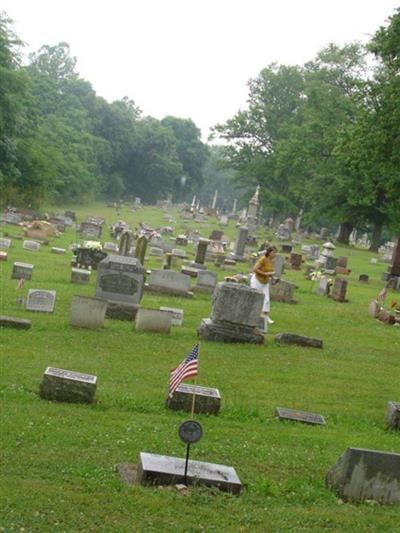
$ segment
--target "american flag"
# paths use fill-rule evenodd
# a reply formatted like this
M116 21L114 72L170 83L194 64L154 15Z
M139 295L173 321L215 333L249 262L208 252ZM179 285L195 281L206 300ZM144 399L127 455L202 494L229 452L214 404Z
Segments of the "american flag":
M183 360L179 366L172 370L170 375L169 392L169 397L172 397L174 392L182 381L190 377L197 376L198 372L198 366L199 344L197 344L192 350L187 357Z
M25 283L25 278L23 277L21 277L18 282L16 288L17 290L22 289Z

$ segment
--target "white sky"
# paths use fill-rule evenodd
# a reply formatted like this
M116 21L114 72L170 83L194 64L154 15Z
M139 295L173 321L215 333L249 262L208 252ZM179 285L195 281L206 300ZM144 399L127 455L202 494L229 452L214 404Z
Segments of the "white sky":
M356 40L367 41L400 4L397 0L146 0L1 0L0 10L6 11L15 22L14 28L21 39L27 44L26 52L37 50L43 43L52 45L65 41L70 44L72 54L78 58L78 70L81 76L91 82L97 93L110 101L127 96L133 99L144 113L160 119L167 115L192 119L203 131L203 141L207 138L211 125L225 121L246 105L247 81L270 63L301 64L313 58L320 49L331 41L340 44Z

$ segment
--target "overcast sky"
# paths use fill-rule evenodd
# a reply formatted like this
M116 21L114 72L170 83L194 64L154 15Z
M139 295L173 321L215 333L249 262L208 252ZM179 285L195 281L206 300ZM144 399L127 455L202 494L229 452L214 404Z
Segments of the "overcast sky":
M160 119L167 115L193 119L206 140L210 127L229 118L246 105L247 81L270 63L301 64L313 58L320 49L330 42L341 44L356 40L367 41L400 4L397 0L141 0L1 0L0 6L15 22L15 31L26 44L26 53L36 50L43 44L53 45L65 41L70 44L72 54L78 58L78 70L81 76L91 82L97 93L110 101L127 96L133 99L144 113Z

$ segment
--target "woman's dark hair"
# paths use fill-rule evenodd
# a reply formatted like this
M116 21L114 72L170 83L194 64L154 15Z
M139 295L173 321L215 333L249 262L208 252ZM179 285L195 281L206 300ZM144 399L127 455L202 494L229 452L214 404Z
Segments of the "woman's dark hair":
M265 257L268 257L272 251L273 251L277 252L277 248L274 246L268 246L265 252Z

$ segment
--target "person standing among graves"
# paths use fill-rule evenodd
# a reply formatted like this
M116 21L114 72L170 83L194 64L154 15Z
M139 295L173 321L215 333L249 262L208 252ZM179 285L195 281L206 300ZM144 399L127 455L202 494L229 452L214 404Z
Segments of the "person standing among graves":
M275 246L268 246L264 255L259 258L254 267L250 283L251 287L263 293L264 295L263 312L266 316L269 325L275 322L269 317L270 305L269 282L274 273L274 259L277 253L277 250Z

